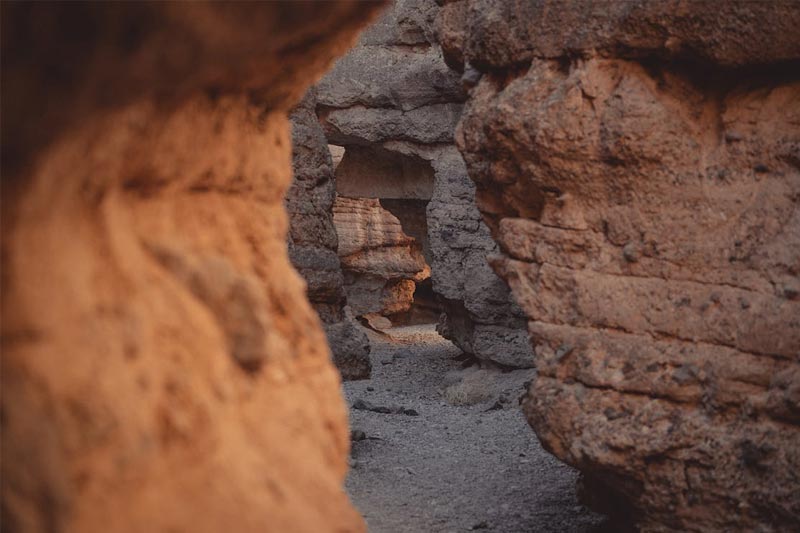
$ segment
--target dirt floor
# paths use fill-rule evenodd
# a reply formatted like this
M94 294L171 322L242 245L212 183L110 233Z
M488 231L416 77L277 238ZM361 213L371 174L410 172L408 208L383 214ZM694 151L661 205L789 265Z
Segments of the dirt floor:
M371 332L373 371L371 380L345 383L345 393L351 408L351 426L353 430L352 468L346 486L355 505L365 517L371 533L477 531L512 532L587 532L596 530L602 519L579 504L575 494L576 471L544 452L520 411L517 401L533 371L502 372L475 367L461 368L466 363L457 359L462 352L436 333L432 324L391 329L390 337Z

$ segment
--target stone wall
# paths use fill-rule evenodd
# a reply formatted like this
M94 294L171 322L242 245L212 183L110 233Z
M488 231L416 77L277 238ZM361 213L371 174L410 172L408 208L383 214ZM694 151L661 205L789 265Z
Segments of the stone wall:
M313 5L298 3L2 3L2 432L2 530L26 532L251 531L363 531L365 526L342 490L349 445L346 410L319 320L304 296L304 284L289 263L286 250L287 217L282 202L291 177L291 139L286 114L381 5L341 1Z
M647 531L786 531L800 523L800 305L800 41L800 5L792 2L576 2L469 0L447 3L439 19L442 44L450 60L475 79L456 138L478 191L477 202L502 250L491 264L509 284L527 314L538 372L523 409L545 448L584 472L595 496L617 496L640 529Z
M358 46L336 63L336 67L318 84L318 113L330 143L347 147L344 157L336 172L338 194L395 201L427 202L426 239L420 241L430 263L433 288L444 310L439 330L462 349L484 360L514 367L531 367L533 360L522 310L512 303L508 288L489 267L486 258L498 250L474 205L474 186L469 179L462 159L455 147L453 137L465 96L460 75L450 70L444 61L434 30L434 23L439 7L431 0L398 0L379 21L365 32ZM401 209L394 209L407 234L414 234L419 224L402 216Z
M315 114L315 97L312 89L291 113L293 157L293 181L285 199L290 222L289 239L289 255L293 265L306 281L308 298L323 323L336 366L345 380L369 378L371 369L369 342L365 333L359 330L347 308L342 269L337 253L338 239L333 220L333 203L336 196L332 161L325 137Z

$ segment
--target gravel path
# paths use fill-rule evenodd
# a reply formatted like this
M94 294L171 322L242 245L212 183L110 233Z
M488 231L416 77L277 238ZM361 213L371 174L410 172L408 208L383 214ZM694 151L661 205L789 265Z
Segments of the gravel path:
M350 406L358 401L362 409L351 408L351 427L355 431L350 472L346 486L355 505L365 517L371 533L483 531L508 532L589 532L601 521L577 502L575 494L576 473L543 450L525 420L516 402L531 371L502 372L471 369L461 370L461 363L454 359L461 352L427 325L392 329L391 338L371 332L373 371L372 380L345 383L345 392ZM442 394L445 383L480 402L472 405L450 405L452 401L464 400L464 394ZM406 409L409 414L383 413L363 410L363 407ZM504 403L497 403L502 394Z

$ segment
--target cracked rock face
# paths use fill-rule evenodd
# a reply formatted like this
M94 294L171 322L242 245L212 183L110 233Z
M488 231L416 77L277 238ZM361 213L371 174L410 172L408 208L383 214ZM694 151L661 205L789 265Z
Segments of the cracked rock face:
M439 19L441 40L450 60L487 71L470 93L456 139L477 188L477 206L488 220L502 252L491 261L495 271L509 283L528 318L538 372L523 407L545 448L586 473L590 485L621 498L639 527L647 531L788 530L800 522L800 411L800 126L799 37L790 27L800 23L798 4L641 2L577 3L566 9L560 3L471 0L446 4Z
M533 367L533 359L523 311L513 303L509 290L488 265L487 257L498 250L474 203L475 188L454 145L453 134L461 113L465 96L460 75L449 68L438 45L434 22L441 9L430 0L398 0L362 37L358 46L336 63L335 67L317 86L319 116L329 142L346 148L343 160L336 170L337 190L341 196L381 199L384 204L411 200L424 203L426 214L426 235L420 241L431 268L432 286L444 311L438 330L463 350L483 360L513 367ZM407 205L392 212L398 216L405 232L418 238L411 223L401 215L409 210Z
M365 526L342 490L348 451L347 413L319 320L305 298L303 282L291 266L286 253L287 216L282 204L291 176L291 137L286 113L337 55L342 55L379 4L329 3L311 6L288 3L218 4L2 4L3 151L2 172L2 530L27 532L186 531L264 531L265 524L277 531L362 531Z
M291 113L293 157L293 183L287 194L286 203L290 221L289 240L289 255L292 263L306 281L308 298L323 323L336 366L345 380L369 378L371 369L369 339L355 324L353 317L348 315L342 270L337 252L338 239L333 220L333 205L336 193L331 155L326 140L315 113L315 97L313 89Z

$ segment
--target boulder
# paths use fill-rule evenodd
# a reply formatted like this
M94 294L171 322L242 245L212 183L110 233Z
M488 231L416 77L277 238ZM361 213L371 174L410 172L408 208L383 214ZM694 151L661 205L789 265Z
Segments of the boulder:
M594 501L614 500L642 531L784 531L800 523L800 421L796 407L800 396L800 84L797 80L800 40L793 29L800 21L800 7L795 3L618 2L614 3L482 0L447 3L438 21L449 59L483 74L469 95L456 139L477 188L477 204L499 246L491 266L508 283L527 317L538 373L522 406L544 447L583 472Z

